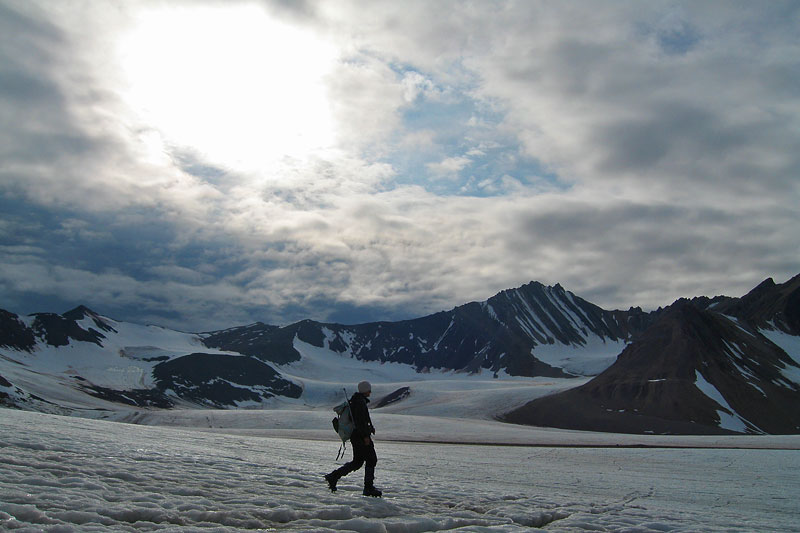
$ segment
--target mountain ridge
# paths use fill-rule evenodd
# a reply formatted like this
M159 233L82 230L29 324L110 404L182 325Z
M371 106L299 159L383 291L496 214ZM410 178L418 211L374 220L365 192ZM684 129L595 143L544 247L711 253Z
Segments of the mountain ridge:
M363 365L399 365L421 376L450 372L494 377L549 378L590 377L587 382L497 415L510 422L601 431L679 433L782 433L800 430L797 395L800 390L800 354L781 347L800 338L800 274L780 285L768 278L744 296L682 299L667 307L648 312L637 307L607 311L562 288L533 282L497 293L490 298L410 320L346 325L303 320L284 326L256 323L203 333L182 333L155 326L137 326L105 317L82 305L61 314L37 313L23 317L0 309L0 404L42 410L81 403L79 395L67 402L51 396L53 390L71 390L103 400L110 410L115 404L136 408L202 407L206 408L261 407L274 398L308 399L310 382L301 371L312 351L335 365L336 358ZM391 397L393 410L414 392L413 386ZM46 387L29 376L32 370L48 378Z
M419 371L442 369L476 372L482 369L494 372L507 371L510 375L563 377L570 374L536 358L536 347L556 345L583 347L591 337L618 344L627 341L650 323L652 314L639 309L607 311L563 289L560 285L546 286L538 282L532 282L518 288L505 290L483 302L472 302L419 318L393 322L375 322L352 325L344 325L303 320L283 327L257 323L204 334L204 343L211 347L236 351L279 364L299 360L299 355L291 344L295 337L316 347L327 347L339 353L350 352L359 360L394 362L412 365Z

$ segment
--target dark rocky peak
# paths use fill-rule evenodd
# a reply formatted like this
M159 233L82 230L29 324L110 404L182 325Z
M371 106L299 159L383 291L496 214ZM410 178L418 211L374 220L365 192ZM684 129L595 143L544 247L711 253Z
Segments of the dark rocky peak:
M652 323L652 317L638 308L632 308L628 311L607 311L581 298L566 290L559 284L552 286L546 286L538 282L532 282L517 289L506 290L489 299L488 303L503 322L514 327L522 327L537 344L552 344L556 342L567 345L582 345L590 334L606 339L616 340L633 338ZM521 326L513 326L521 318L525 324Z
M90 318L99 329L108 332L116 332L116 330L108 323L106 319L93 311L84 305L81 305L61 315L68 320L72 320L78 322L87 318Z
M713 310L735 317L746 322L753 327L768 329L778 329L793 335L800 335L800 274L782 284L776 284L771 277L767 279L741 298L727 300L714 307Z
M62 314L63 317L72 320L80 320L87 317L94 317L99 315L87 307L83 305L79 305L73 309Z
M755 297L762 294L765 294L774 289L776 285L772 277L769 277L763 281L746 295L742 299L746 299L750 297Z
M20 320L19 316L4 310L0 309L0 346L12 349L31 352L35 346L36 342L35 336L32 330Z
M747 306L747 312L751 314L755 320L769 323L779 329L794 335L800 335L800 274L782 284L776 286L773 282L772 287L763 287L761 292L755 292L765 285L766 281L749 294L742 298L743 303Z
M82 328L75 319L66 318L65 316L52 313L37 313L32 315L34 317L33 330L36 336L42 339L48 344L52 346L65 346L70 344L70 340L95 343L99 346L103 346L101 340L105 338L103 334L91 327L87 330Z
M298 339L302 341L317 347L324 347L325 336L323 332L324 325L309 319L307 319L289 326L288 325L288 330L294 332Z
M296 332L291 326L283 328L258 322L252 324L204 334L203 342L206 346L239 353L277 364L284 364L299 360L301 355L293 348L293 342Z
M771 277L762 282L748 293L739 299L738 304L740 311L746 314L751 313L756 309L773 303L780 291L780 287L776 285Z

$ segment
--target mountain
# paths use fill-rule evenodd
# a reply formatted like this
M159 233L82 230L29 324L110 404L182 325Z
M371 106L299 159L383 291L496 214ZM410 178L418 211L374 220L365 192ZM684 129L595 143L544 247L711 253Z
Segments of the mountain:
M800 335L800 274L782 284L776 284L772 278L768 278L747 294L740 298L729 298L721 297L713 301L709 301L706 307L719 313L734 317L743 321L753 327L770 330L776 330L796 336Z
M86 394L99 401L103 409L119 406L166 408L185 406L226 407L257 407L274 397L290 399L309 395L307 371L294 368L319 351L324 365L347 360L364 365L387 364L405 376L407 370L418 376L456 371L466 375L571 377L597 374L611 364L627 342L653 320L651 314L633 308L628 311L605 311L558 286L550 287L534 282L520 288L504 291L483 302L475 302L421 318L398 322L379 322L348 326L306 320L284 327L258 323L198 334L176 332L153 326L140 326L112 320L81 305L61 315L41 312L23 318L7 311L0 311L0 400L7 404L48 411L86 406Z
M39 313L23 317L0 309L0 405L48 412L100 416L126 409L215 408L312 408L333 404L342 394L342 387L367 378L381 390L374 405L393 411L425 412L424 404L439 405L455 395L448 381L465 384L456 390L470 391L469 405L486 406L507 422L587 430L641 433L797 433L800 429L800 280L798 276L780 285L769 279L741 298L724 296L683 299L664 309L646 313L639 308L607 311L562 288L534 282L501 292L490 298L412 320L345 325L305 320L283 327L259 323L203 333L187 333L117 321L81 306L63 314Z
M266 362L285 364L300 360L300 355L294 345L296 340L361 360L408 364L420 372L435 370L474 372L483 370L517 376L538 376L563 377L596 373L611 364L627 342L653 321L653 315L636 308L625 311L607 311L576 296L559 285L552 287L533 282L520 288L504 291L484 302L475 302L417 319L395 322L379 322L350 326L320 323L307 320L282 328L259 323L206 334L203 341L206 346L250 355Z
M800 305L800 279L799 275L781 286L768 279L742 298L727 298L680 300L662 312L652 325L632 342L609 368L582 386L535 400L505 415L504 420L515 423L608 432L693 434L744 433L791 434L800 431L800 354L796 351ZM792 347L792 357L780 345Z
M16 315L7 311L0 309L0 347L30 352L36 344L36 338L32 329L27 327Z
M142 326L115 321L81 306L63 314L37 313L24 318L0 309L0 404L47 412L70 412L90 406L105 410L123 406L169 408L178 406L221 407L256 405L277 395L298 398L302 391L298 385L282 377L275 368L257 359L235 353L201 352L207 348L198 335L178 332L155 326Z

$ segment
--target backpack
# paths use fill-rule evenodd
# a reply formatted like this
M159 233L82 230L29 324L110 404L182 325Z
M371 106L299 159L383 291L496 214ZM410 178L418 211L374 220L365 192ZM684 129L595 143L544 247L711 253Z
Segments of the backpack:
M342 441L345 442L350 439L355 426L350 409L349 401L345 400L345 401L333 408L333 409L337 415L332 421L332 425Z
M342 441L336 460L343 456L346 450L346 442L351 438L355 425L350 408L350 404L345 390L345 401L333 408L337 416L332 419L332 424L334 429Z

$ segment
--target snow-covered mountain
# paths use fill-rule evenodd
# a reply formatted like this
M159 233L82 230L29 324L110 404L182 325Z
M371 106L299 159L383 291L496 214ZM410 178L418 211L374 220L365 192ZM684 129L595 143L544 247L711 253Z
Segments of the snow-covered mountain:
M300 397L301 390L299 386L285 379L272 367L252 357L210 349L204 345L200 335L179 332L155 326L143 326L112 320L82 306L61 315L44 312L22 317L0 310L0 402L16 407L48 412L70 412L75 409L113 409L122 405L167 408L182 406L226 407L258 404L273 396Z
M208 346L249 355L270 363L284 364L300 360L300 354L294 345L297 340L363 361L391 362L409 365L421 372L433 370L504 373L515 376L538 376L561 377L597 374L612 363L628 341L652 322L652 315L633 308L628 311L606 311L566 291L559 285L552 287L533 282L520 288L504 291L484 302L475 302L417 319L395 322L379 322L350 326L304 321L282 328L259 323L204 335L204 343Z
M300 398L304 404L327 401L356 376L388 383L440 379L456 371L458 377L500 378L544 376L554 378L595 375L609 366L632 336L640 332L652 317L639 309L608 312L561 288L532 283L516 289L504 291L484 302L472 303L414 320L353 325L327 324L306 320L284 327L259 323L212 332L192 334L116 321L82 306L63 314L39 313L24 317L3 310L0 314L0 401L8 405L51 412L75 409L113 410L121 405L150 408L197 407L266 407L275 396L287 401Z
M757 433L800 434L800 275L778 286L770 278L742 298L680 300L662 312L654 324L624 350L615 363L600 375L580 387L536 400L504 416L510 422L597 431L671 433Z
M100 416L130 408L301 408L330 405L345 386L367 378L376 385L376 403L395 413L425 414L432 403L440 414L449 397L468 394L471 401L459 401L453 415L465 417L464 405L474 405L476 417L504 415L512 422L607 431L688 433L741 432L793 433L799 430L798 405L800 347L799 276L780 286L769 280L744 297L694 298L648 314L637 307L624 311L606 311L557 285L550 287L534 282L491 298L413 320L352 325L328 324L306 320L284 327L259 323L218 331L195 334L116 321L81 306L62 315L40 313L24 317L0 310L0 403L32 410Z
M7 311L0 311L0 398L7 404L48 411L87 405L85 395L113 404L167 408L185 405L216 407L258 406L271 397L297 398L304 394L307 402L321 376L345 383L357 368L369 368L370 364L385 365L385 381L422 377L436 378L443 372L497 376L535 376L564 377L595 374L610 365L629 339L649 318L643 311L607 312L558 287L533 284L502 292L485 302L469 304L415 320L354 325L325 324L307 320L283 327L258 323L214 332L192 334L116 321L82 306L63 314L37 313L23 318Z

